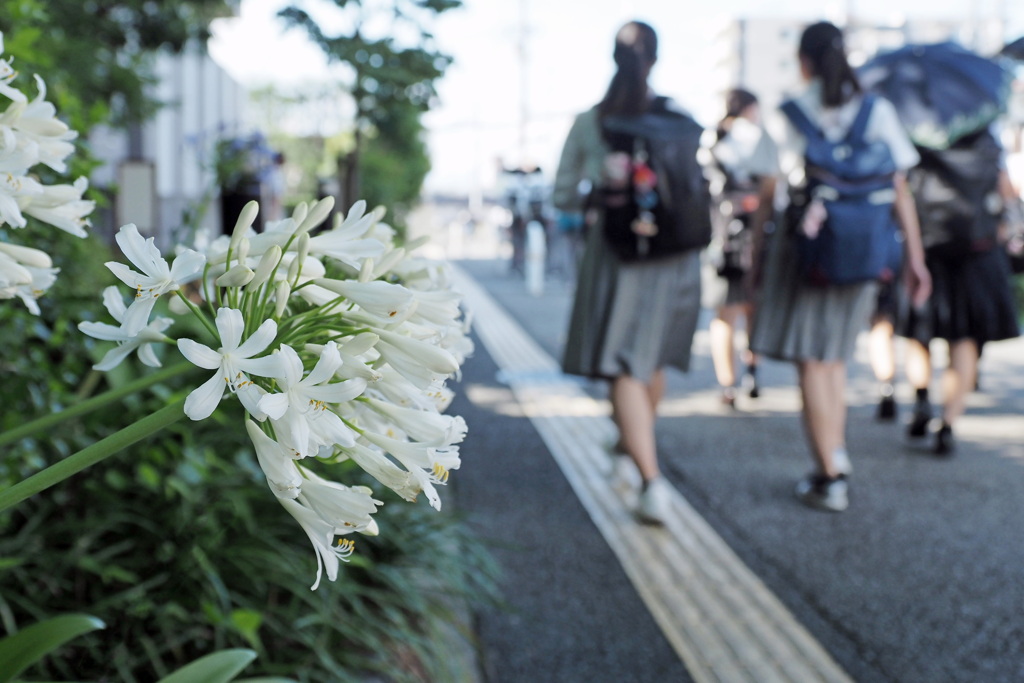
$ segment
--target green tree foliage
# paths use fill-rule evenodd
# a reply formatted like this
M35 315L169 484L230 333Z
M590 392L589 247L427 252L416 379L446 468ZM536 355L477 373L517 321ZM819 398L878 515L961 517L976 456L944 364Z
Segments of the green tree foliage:
M101 122L116 125L144 120L158 105L147 96L146 89L153 80L153 53L159 50L181 52L191 39L207 40L210 20L229 13L236 0L5 0L0 17L7 52L16 56L15 67L24 74L40 74L45 78L51 99L61 114L74 129L84 131Z
M391 108L379 116L375 131L368 137L361 161L362 189L363 196L371 206L383 205L389 208L392 223L401 226L404 216L418 197L424 179L431 167L423 137L423 128L418 111L414 107L398 105Z
M368 171L361 162L366 135L373 129L379 131L392 124L392 132L413 133L415 139L399 143L387 133L376 138L390 145L407 146L416 144L420 133L411 126L393 126L393 114L396 109L404 110L399 116L404 118L409 113L420 114L428 109L436 93L434 85L453 59L439 50L428 28L430 22L442 13L462 6L461 0L325 0L320 4L325 8L330 5L342 13L349 29L336 35L328 35L314 17L304 9L294 5L286 8L279 13L289 26L303 29L331 60L344 64L350 69L351 79L344 86L355 102L354 146L350 153L339 160L339 179L341 183L341 204L346 205L363 194L360 173Z

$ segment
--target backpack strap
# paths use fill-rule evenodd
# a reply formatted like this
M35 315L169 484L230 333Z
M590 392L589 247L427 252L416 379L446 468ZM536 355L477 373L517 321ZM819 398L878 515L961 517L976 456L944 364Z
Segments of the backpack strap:
M805 137L822 138L823 135L821 131L809 118L800 106L793 100L788 100L782 104L780 108L797 130L802 133Z
M845 137L846 141L852 143L859 143L863 139L871 112L877 96L867 92L863 97L861 106Z

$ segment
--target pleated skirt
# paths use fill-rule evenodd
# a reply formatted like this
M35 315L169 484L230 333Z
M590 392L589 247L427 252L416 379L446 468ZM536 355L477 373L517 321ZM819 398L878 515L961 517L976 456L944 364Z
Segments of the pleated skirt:
M928 302L919 310L908 309L897 327L897 333L901 336L916 339L924 344L935 338L953 341L972 339L980 346L990 342L1017 337L1019 333L1018 312L1012 288L1012 276L1006 254L999 248L962 258L944 259L932 252L926 253L926 262L932 277L934 291Z
M755 310L750 337L750 350L774 359L789 361L849 361L853 355L858 334L866 329L877 299L878 283L870 282L821 287L805 285L798 271L797 255L792 239L783 232L771 240L760 292L755 301Z
M689 370L693 337L696 329L701 304L700 251L695 250L644 263L621 262L605 243L597 227L588 231L586 248L580 267L562 367L566 373L593 378L613 379L626 374L647 383L656 370L670 366L683 371Z

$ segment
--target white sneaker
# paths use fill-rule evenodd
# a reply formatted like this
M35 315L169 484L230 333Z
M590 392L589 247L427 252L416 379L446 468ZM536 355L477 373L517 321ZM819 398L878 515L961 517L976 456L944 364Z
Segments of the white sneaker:
M639 520L644 523L662 525L668 514L670 490L669 485L660 477L649 483L640 494L636 514Z
M840 512L846 510L848 506L848 484L843 476L834 479L818 474L812 474L799 481L795 490L796 497L809 507L820 510L834 512Z
M848 476L852 474L852 466L846 447L840 447L833 451L832 458L833 468L838 475Z

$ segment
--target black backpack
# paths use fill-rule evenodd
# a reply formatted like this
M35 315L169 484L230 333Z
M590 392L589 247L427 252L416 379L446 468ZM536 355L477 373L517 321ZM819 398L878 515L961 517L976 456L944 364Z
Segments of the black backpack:
M876 96L865 95L859 111L843 139L835 141L827 138L792 99L782 104L782 111L806 138L805 158L806 184L792 188L786 217L795 239L803 278L808 284L820 286L841 285L880 279L898 269L900 243L893 213L895 164L890 149L884 142L867 140L864 135ZM824 207L824 219L814 234L808 234L806 214L817 203Z
M711 207L709 185L697 157L703 129L693 118L669 107L668 98L658 97L648 112L635 116L607 116L602 123L602 133L612 151L605 164L619 164L628 175L617 183L602 181L595 189L590 203L602 212L604 236L607 243L623 261L652 260L707 246L711 237Z
M1000 162L1002 151L998 142L987 129L958 141L946 150L918 148L922 162L908 173L908 183L915 200L921 226L922 242L926 250L943 258L957 260L975 253L987 251L996 246L998 230L1003 208L998 189Z

